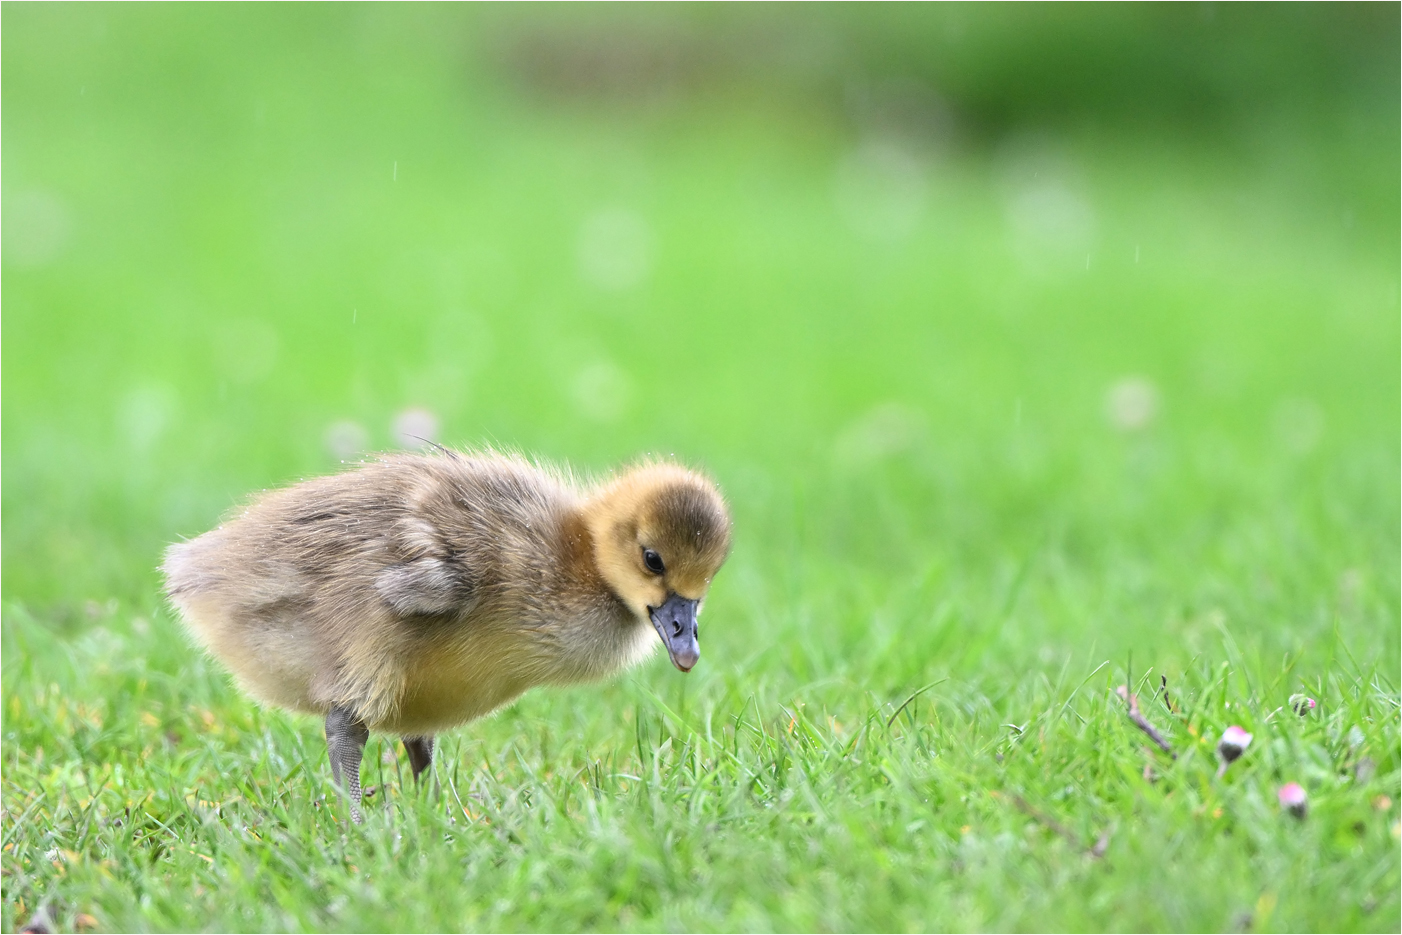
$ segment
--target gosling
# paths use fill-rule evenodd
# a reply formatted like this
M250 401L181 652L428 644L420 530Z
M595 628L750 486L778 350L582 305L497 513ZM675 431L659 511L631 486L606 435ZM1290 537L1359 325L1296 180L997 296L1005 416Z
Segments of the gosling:
M563 685L605 678L643 659L656 647L655 631L677 669L688 673L699 661L697 613L730 548L732 521L714 483L673 463L644 463L599 486L581 487L566 473L493 452L467 453L445 450L435 455L390 455L349 470L262 495L216 529L167 549L162 569L169 599L199 642L225 665L249 694L266 703L323 716L333 777L350 799L351 818L360 822L360 761L371 729L401 736L415 779L431 764L435 734L493 712L535 685Z

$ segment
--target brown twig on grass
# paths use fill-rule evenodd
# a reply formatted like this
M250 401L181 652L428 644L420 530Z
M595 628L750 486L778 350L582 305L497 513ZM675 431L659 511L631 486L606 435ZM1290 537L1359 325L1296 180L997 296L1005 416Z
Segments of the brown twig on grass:
M1075 846L1079 847L1083 844L1076 835L1052 817L1034 806L1019 794L1012 794L1011 799L1016 807L1040 824L1067 840Z
M1036 822L1064 839L1077 849L1084 849L1084 843L1077 835L1054 818L1036 807L1019 794L1013 793L1008 797L1017 808ZM1086 854L1095 859L1103 857L1109 847L1110 830L1106 829L1092 846L1085 849ZM994 798L1004 798L1004 795L996 791L989 791Z
M1158 746L1176 760L1176 755L1171 746L1158 731L1155 727L1146 720L1140 711L1137 696L1129 691L1126 685L1121 685L1117 690L1117 694L1126 702L1129 716L1136 726L1142 731Z

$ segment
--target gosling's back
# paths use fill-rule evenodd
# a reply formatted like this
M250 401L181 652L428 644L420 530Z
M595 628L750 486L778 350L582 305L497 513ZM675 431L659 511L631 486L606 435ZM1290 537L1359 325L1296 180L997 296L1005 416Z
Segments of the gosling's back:
M512 456L391 456L340 475L320 478L262 496L214 531L169 549L164 567L169 594L193 630L256 697L290 708L322 714L335 707L351 707L371 728L426 734L489 712L536 683L570 681L604 675L652 648L650 633L603 584L593 566L588 532L579 515L580 493L568 479Z

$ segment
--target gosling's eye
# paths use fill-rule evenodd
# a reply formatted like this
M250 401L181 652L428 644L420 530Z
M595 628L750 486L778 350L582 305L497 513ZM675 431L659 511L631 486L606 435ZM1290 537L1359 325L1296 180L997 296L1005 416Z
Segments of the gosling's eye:
M661 574L665 572L665 567L661 557L656 551L644 548L643 553L644 562L648 570L656 574Z

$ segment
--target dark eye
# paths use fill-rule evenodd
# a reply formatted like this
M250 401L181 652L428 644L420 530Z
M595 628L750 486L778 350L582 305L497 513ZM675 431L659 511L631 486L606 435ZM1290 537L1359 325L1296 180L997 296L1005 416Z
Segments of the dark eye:
M665 567L661 557L655 550L643 548L643 559L648 570L656 574L661 574L665 572Z

